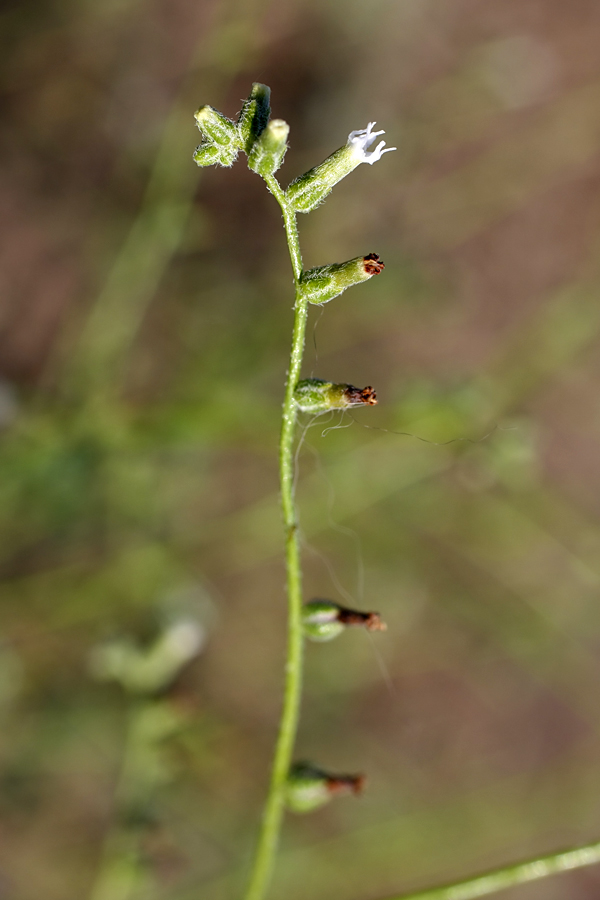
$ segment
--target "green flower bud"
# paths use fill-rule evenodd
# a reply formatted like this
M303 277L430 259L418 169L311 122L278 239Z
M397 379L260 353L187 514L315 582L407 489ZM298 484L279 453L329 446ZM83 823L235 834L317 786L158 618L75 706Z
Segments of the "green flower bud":
M373 132L374 121L365 129L351 132L345 145L336 151L322 163L297 178L287 189L286 196L293 208L298 212L309 212L321 203L337 183L362 163L372 164L380 159L385 152L389 152L397 148L385 148L385 142L381 141L373 151L367 150L379 135L385 131Z
M343 263L317 267L304 272L301 277L301 292L312 304L323 304L338 296L351 286L370 279L373 275L380 274L384 268L384 264L376 253L371 253L363 257L358 257Z
M286 788L286 804L291 811L299 813L309 812L322 806L329 802L335 794L346 793L361 794L366 778L362 775L343 775L337 776L331 775L307 763L296 763L291 769L288 776Z
M232 150L222 147L210 142L199 144L194 153L193 158L198 165L203 167L216 164L221 166L230 167L237 157L237 150Z
M270 88L260 83L254 83L249 97L244 103L237 122L239 146L249 154L255 141L262 133L268 124L270 116Z
M205 136L207 140L219 146L231 149L239 149L239 134L236 126L232 121L210 106L206 105L199 108L194 115L199 129Z
M331 640L343 632L346 627L356 625L364 627L369 631L384 631L388 628L377 612L362 612L343 607L331 601L317 599L304 604L302 617L305 636L313 641L324 642Z
M262 176L274 174L282 164L287 148L287 139L289 132L289 125L281 119L275 119L270 121L262 133L255 141L249 154L248 159L249 168Z
M228 167L232 165L236 158L240 148L239 135L236 125L230 120L207 104L196 111L195 116L198 127L203 133L205 139L195 151L193 158L200 167L215 164Z
M299 411L311 413L320 413L337 409L344 409L365 404L370 405L377 405L376 392L371 386L360 389L348 384L335 384L320 379L310 378L299 381L295 389L294 398Z

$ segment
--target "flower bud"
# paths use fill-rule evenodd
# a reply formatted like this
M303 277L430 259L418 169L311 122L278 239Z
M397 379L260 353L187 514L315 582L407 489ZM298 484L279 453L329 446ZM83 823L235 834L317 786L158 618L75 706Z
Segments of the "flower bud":
M308 763L298 763L293 765L289 773L286 788L286 802L289 809L294 812L300 813L309 812L322 806L329 802L335 794L345 793L360 794L364 788L365 779L364 775L332 775L317 768Z
M206 104L197 110L194 115L199 129L205 136L210 141L220 146L229 148L239 146L238 130L236 126L232 121L210 106Z
M380 274L384 268L384 264L376 253L371 253L363 257L358 257L343 263L317 267L304 272L301 277L300 285L303 296L307 298L312 304L323 304L338 296L351 286L370 279L373 275Z
M255 141L262 133L268 124L270 116L270 88L260 83L254 83L249 97L244 103L237 122L238 140L242 149L249 154Z
M376 391L370 386L360 389L348 384L336 384L315 378L310 378L299 381L295 389L294 398L299 411L311 413L321 413L331 410L348 408L363 405L377 405Z
M226 167L231 167L237 156L237 150L233 151L210 142L206 142L199 145L194 152L193 159L198 165L203 167L216 164Z
M239 133L235 124L212 107L205 105L196 111L195 116L198 127L202 132L205 139L196 150L194 154L194 159L198 165L203 166L217 164L228 167L232 165L236 158L240 147Z
M380 159L385 152L393 151L397 148L385 148L385 142L381 141L373 151L367 149L383 131L373 132L374 121L367 128L351 132L345 145L333 153L322 163L297 178L287 189L286 197L296 212L309 212L318 206L331 191L336 184L362 163L372 164Z
M384 631L388 628L377 612L362 612L343 607L331 601L317 599L304 604L302 616L305 636L313 641L324 642L331 640L343 632L346 627L356 625L363 626L369 631Z
M274 119L269 122L263 132L254 142L248 156L248 167L262 176L274 174L282 164L287 148L287 139L289 132L289 126L284 120Z

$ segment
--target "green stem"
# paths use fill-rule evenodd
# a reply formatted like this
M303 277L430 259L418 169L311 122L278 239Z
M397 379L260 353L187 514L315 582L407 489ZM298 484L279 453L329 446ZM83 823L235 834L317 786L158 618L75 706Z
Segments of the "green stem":
M464 881L407 895L398 895L386 900L472 900L499 891L566 871L600 863L600 842L573 849L553 854L501 869Z
M266 176L265 180L269 189L281 207L296 289L292 344L283 407L279 452L280 487L285 536L285 550L288 605L288 637L283 704L269 787L252 872L244 900L263 900L272 870L280 833L284 806L285 788L297 731L302 683L302 665L303 649L301 572L298 527L294 497L294 437L297 412L294 400L294 388L299 379L304 349L308 304L300 295L299 284L302 271L302 262L295 213L289 206L280 185L273 176Z

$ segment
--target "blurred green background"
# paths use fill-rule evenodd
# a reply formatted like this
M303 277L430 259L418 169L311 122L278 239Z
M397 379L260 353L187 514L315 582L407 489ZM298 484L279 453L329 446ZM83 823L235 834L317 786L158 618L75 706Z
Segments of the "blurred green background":
M598 411L600 310L600 5L594 0L329 0L106 0L12 0L0 13L1 160L0 455L0 598L0 897L4 900L227 900L239 895L264 797L281 696L285 616L276 459L280 406L291 328L291 276L278 207L241 158L231 170L197 170L190 157L200 138L191 115L204 102L234 117L254 80L271 85L273 113L291 123L291 146L280 176L285 184L343 144L348 133L375 119L397 151L372 168L363 165L299 226L306 268L377 251L387 263L385 273L311 315L304 374L377 387L380 406L309 427L299 457L298 497L303 531L306 593L377 610L389 624L385 635L350 632L331 645L310 645L298 755L335 771L368 773L367 793L287 822L272 896L292 900L370 900L600 836L600 416ZM506 892L506 900L596 900L600 874L594 869ZM151 668L178 626L190 659L173 681Z

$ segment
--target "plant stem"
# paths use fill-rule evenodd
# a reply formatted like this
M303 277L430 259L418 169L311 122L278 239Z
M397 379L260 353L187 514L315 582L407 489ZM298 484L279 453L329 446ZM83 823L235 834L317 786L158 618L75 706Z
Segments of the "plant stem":
M508 867L489 872L478 877L436 888L406 895L398 895L386 900L472 900L499 891L565 871L581 868L600 862L600 842L553 854Z
M308 304L299 291L302 263L295 213L288 205L283 191L274 176L266 176L265 180L269 189L281 207L295 284L295 300L292 344L283 406L279 453L280 491L285 534L285 550L288 605L288 635L283 704L269 787L252 872L244 900L263 900L273 866L282 822L286 783L297 731L302 684L302 666L303 648L301 572L297 517L294 496L294 439L297 411L294 399L294 389L299 379L304 349Z

